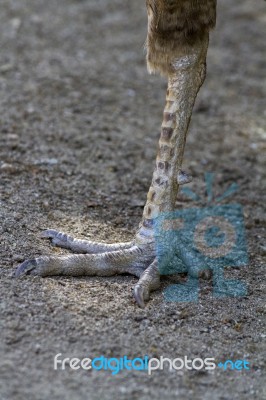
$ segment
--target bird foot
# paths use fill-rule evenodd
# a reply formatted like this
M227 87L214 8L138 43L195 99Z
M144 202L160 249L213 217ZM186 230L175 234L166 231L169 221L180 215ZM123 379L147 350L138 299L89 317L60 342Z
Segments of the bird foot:
M58 275L69 276L109 276L128 273L140 278L134 289L134 296L138 305L143 308L150 295L151 291L157 289L160 285L160 278L157 260L155 254L154 244L151 243L138 245L133 242L120 243L114 244L108 244L76 239L64 233L53 230L46 230L40 235L44 238L50 239L53 244L60 247L68 249L79 254L73 254L61 256L43 256L24 261L16 270L15 275L17 277L25 275L50 276Z

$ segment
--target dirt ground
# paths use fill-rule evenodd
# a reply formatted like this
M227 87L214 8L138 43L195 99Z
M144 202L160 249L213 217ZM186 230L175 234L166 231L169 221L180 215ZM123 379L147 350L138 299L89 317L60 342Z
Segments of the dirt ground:
M205 199L204 172L215 172L215 194L221 194L234 182L238 184L239 191L223 203L237 202L243 206L250 264L240 269L226 268L226 277L241 279L247 284L248 293L245 297L220 299L213 296L211 282L201 282L200 300L196 303L165 302L162 292L176 277L164 277L161 290L153 293L145 309L138 308L132 297L131 289L137 280L131 276L120 276L109 278L13 278L12 274L19 262L37 255L67 253L40 239L41 230L50 227L81 237L111 242L132 239L140 220L153 168L164 103L166 79L147 75L143 45L146 34L146 13L144 1L108 0L2 0L0 20L0 102L1 266L0 283L1 287L0 396L0 400L145 399L266 399L264 363L265 357L265 314L262 277L265 272L263 264L266 248L263 242L266 220L263 196L265 188L266 89L265 2L260 0L236 2L225 0L219 2L217 28L212 34L208 56L208 75L196 103L186 149L185 165L195 178L190 187ZM234 371L155 371L150 377L143 371L124 371L112 377L111 371L53 370L53 359L58 352L65 357L144 357L214 357L218 360L245 359L250 362L250 370ZM179 194L177 207L204 206L205 202L197 203Z

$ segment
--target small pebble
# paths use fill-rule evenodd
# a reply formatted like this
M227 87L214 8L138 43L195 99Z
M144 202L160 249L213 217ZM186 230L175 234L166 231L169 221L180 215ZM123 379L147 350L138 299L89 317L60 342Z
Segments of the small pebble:
M58 164L58 160L54 158L46 158L38 160L37 160L32 164L37 165L54 165Z
M2 171L9 172L13 172L15 171L15 167L11 164L7 163L3 163L0 167L1 172Z

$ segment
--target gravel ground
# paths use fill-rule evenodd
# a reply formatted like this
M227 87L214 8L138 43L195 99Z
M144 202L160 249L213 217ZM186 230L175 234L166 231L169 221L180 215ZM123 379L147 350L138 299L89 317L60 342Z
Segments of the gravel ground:
M146 34L146 13L144 1L116 0L64 0L2 0L0 20L0 85L1 89L0 162L1 205L0 212L1 292L0 400L159 399L266 399L264 363L265 357L265 313L263 293L263 261L266 251L263 235L265 231L265 146L266 131L265 82L266 59L265 42L265 2L257 0L244 0L240 3L224 0L219 2L217 29L212 33L208 59L208 76L196 103L185 155L185 166L195 177L190 187L204 199L197 203L180 194L177 203L178 207L205 206L204 172L215 172L214 193L219 196L230 184L237 182L239 191L223 203L237 202L243 206L250 265L239 269L226 268L226 278L243 280L249 289L245 297L220 299L213 296L211 282L202 282L198 303L165 302L162 292L169 284L177 281L176 275L162 279L162 289L153 293L150 301L144 310L137 308L130 291L137 279L128 275L108 278L13 278L12 274L18 264L24 259L43 254L62 254L66 253L39 238L41 230L48 227L71 233L80 238L89 238L112 242L132 239L141 217L154 163L166 88L165 78L147 75L143 47ZM217 360L244 359L250 361L250 370L224 371L218 368L212 371L156 371L149 377L145 371L125 371L113 376L110 371L53 370L53 359L58 352L64 357L137 357L213 357Z

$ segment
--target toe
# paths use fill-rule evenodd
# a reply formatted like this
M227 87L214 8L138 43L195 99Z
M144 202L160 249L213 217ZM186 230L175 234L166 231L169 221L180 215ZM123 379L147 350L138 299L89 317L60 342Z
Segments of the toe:
M23 262L17 269L15 273L15 277L18 277L24 275L28 275L32 273L36 268L37 267L37 263L35 259L31 259Z
M138 284L134 287L134 296L136 301L140 308L145 308L144 295L144 290L142 286Z
M54 230L50 229L48 230L46 230L41 233L41 237L44 238L50 239L52 244L55 246L66 248L69 248L69 242L70 244L73 240L73 238L64 233Z
M49 229L47 230L46 230L41 233L41 237L44 238L49 238L51 239L57 236L59 232L55 230Z

